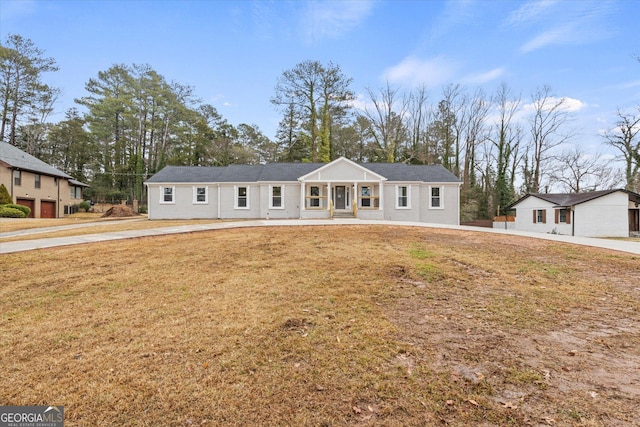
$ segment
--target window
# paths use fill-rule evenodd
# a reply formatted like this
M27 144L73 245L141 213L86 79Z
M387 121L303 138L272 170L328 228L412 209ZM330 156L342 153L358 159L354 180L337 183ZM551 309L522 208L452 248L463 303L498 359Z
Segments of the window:
M310 202L310 207L320 207L320 188L317 186L311 186L310 189L310 197L311 195Z
M242 186L244 187L235 187L236 199L236 204L235 208L238 209L249 209L249 201L248 197L249 189L250 188Z
M362 186L364 187L361 187L361 206L364 207L371 207L371 192L370 187L366 186Z
M70 186L70 198L75 198L75 188L74 186Z
M410 207L410 200L409 196L410 186L396 186L396 208L409 209Z
M14 184L16 186L20 186L21 184L21 171L17 170L14 170L13 172Z
M38 189L41 188L41 175L37 174L35 176L34 188Z
M208 201L208 196L207 187L193 187L193 203L196 204L206 204Z
M161 198L160 203L174 203L174 187L161 187Z
M76 188L76 198L78 199L82 199L82 187L78 186Z
M283 186L271 186L271 201L270 208L283 208Z
M442 197L443 191L442 192L442 187L430 187L430 203L429 207L433 209L443 209Z
M533 222L536 223L546 223L546 210L533 210Z
M570 224L571 222L571 218L570 209L564 208L562 209L557 209L555 215L555 223L563 223Z
M56 177L52 178L54 179L54 186L57 187L58 185L58 178Z

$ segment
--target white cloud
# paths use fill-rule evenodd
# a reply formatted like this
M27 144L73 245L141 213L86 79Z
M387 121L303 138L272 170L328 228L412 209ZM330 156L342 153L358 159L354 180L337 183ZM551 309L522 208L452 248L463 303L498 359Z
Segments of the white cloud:
M541 33L536 36L521 47L521 52L526 53L551 45L557 45L578 42L584 40L584 37L580 37L579 32L575 31L575 25L567 25L567 26L555 28Z
M350 0L346 1L328 1L324 2L316 1L310 1L306 7L301 25L305 34L307 42L315 42L324 38L334 39L339 37L355 28L365 19L369 16L373 8L373 1L369 0Z
M498 67L483 73L466 76L463 80L463 82L469 84L483 84L496 79L504 75L505 69L501 67Z
M573 113L581 110L587 107L588 104L580 100L568 97L548 97L544 99L544 103L542 106L542 110L550 110L560 105L558 109L562 111ZM524 112L530 112L535 110L538 108L538 104L535 102L526 104L522 108Z
M510 14L506 22L511 25L517 25L529 23L535 21L546 13L558 0L536 0L527 2Z
M506 20L506 24L515 27L532 27L538 32L533 35L521 46L520 51L526 53L552 45L568 45L585 44L609 38L615 30L615 23L608 22L608 18L617 7L615 3L603 1L568 1L540 0L526 3L510 14Z
M385 70L383 74L384 79L391 83L411 87L424 86L427 88L431 88L445 84L451 81L454 72L457 67L456 64L441 56L425 60L413 56L409 56L402 60L400 63Z

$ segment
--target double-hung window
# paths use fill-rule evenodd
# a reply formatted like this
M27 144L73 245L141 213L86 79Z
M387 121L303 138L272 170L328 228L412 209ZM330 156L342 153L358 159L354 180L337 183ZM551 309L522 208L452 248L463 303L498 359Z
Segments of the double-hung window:
M16 186L20 186L21 184L21 171L17 170L14 170L13 173L14 185Z
M175 187L161 187L161 196L160 203L168 204L172 204L175 200L174 199Z
M271 195L270 200L270 208L280 209L284 208L283 197L283 192L284 186L275 186L275 185L270 187L271 191L270 190Z
M310 189L310 193L309 206L312 207L320 207L320 188L317 186L311 186Z
M443 193L442 187L430 187L430 192L429 207L432 209L444 209L442 197Z
M536 223L546 223L546 210L542 209L540 210L533 210L533 222Z
M207 187L193 187L193 203L196 204L207 204L208 200L208 194Z
M235 209L249 209L249 187L243 186L235 186L235 202L236 200Z
M41 188L41 175L37 174L35 174L34 188L38 189Z
M396 208L401 209L410 209L410 186L396 186Z
M371 188L368 186L365 186L361 187L361 207L371 207Z

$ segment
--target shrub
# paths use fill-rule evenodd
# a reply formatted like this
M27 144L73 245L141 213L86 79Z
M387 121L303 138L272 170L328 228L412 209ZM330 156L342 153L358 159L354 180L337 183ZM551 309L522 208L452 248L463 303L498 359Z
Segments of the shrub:
M146 214L148 213L148 209L146 205L140 205L138 209L138 213L142 214Z
M6 206L8 205L0 205L0 217L11 218L24 218L26 217L25 213L21 210L15 208L9 207Z
M31 210L29 207L17 204L7 204L3 206L5 207L15 209L22 211L25 215L27 218L31 212Z
M82 201L78 206L79 208L85 210L83 211L88 212L91 207L91 206L90 202L86 201Z
M12 199L7 189L4 184L0 184L0 205L8 204L12 204Z

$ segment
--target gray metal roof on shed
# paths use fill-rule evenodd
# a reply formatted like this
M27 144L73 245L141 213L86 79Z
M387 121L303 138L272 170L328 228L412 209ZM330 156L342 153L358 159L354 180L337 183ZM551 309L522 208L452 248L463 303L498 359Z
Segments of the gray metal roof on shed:
M148 183L178 183L253 182L295 182L301 177L327 164L325 163L272 163L261 165L234 165L218 167L167 166L146 181ZM390 181L418 182L459 183L459 179L444 167L440 165L409 165L401 163L363 163L359 165L386 178Z
M0 142L0 160L4 162L14 169L24 170L38 173L56 177L68 178L72 178L71 176L40 160L33 156L6 142Z

